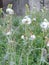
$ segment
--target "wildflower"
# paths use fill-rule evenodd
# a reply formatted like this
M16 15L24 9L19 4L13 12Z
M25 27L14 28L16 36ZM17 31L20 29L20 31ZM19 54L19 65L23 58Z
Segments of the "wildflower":
M7 14L14 14L14 13L13 9L9 8L7 8L6 11Z
M45 17L44 22L48 22L48 21Z
M23 34L21 37L21 39L24 39L25 38Z
M11 31L8 31L6 34L7 36L10 35L11 35Z
M25 16L22 20L22 24L31 24L31 19L27 16Z
M47 36L45 36L45 39L47 39Z
M47 7L43 7L45 8L43 9L47 11L49 9Z
M40 24L41 28L47 29L47 22L43 22Z
M47 45L49 48L49 41L47 41Z
M44 9L42 9L41 10L44 14Z
M33 18L33 21L36 21L36 18Z
M29 39L32 40L33 40L37 37L35 35L31 35Z
M47 19L45 19L43 20L45 21L40 24L41 28L46 30L49 26L49 21L48 23Z

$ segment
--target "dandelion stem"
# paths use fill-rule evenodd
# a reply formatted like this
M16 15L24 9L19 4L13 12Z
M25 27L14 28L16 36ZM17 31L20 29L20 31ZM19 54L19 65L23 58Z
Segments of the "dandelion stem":
M28 65L28 62L29 56L27 56L27 65Z

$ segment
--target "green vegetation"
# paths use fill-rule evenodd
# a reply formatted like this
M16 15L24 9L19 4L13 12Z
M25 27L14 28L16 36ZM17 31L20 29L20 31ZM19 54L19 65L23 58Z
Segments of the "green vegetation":
M49 65L49 14L48 9L47 11L44 7L44 9L38 12L34 10L34 11L23 18L24 17L19 17L15 15L14 15L6 14L8 15L4 17L0 17L0 65ZM46 22L47 23L48 21L48 26L44 24L43 26L44 27L40 26L41 22Z

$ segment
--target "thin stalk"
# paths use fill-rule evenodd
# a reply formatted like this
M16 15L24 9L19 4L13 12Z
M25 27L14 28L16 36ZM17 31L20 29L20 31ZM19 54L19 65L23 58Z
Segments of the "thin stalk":
M10 31L11 33L11 35L7 36L8 40L7 47L7 51L9 54L9 60L8 58L9 62L9 65L16 65L16 57L15 59L16 55L16 44L14 40L12 40L12 35L11 37L12 33L12 30L11 32L12 26L12 16L9 16L9 20L6 21L9 21L9 24L7 24L7 31Z
M29 59L29 56L27 56L27 65L29 65L29 61L28 63Z

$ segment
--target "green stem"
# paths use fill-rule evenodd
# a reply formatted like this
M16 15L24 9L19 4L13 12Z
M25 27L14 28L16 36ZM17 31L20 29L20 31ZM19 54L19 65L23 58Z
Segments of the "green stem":
M27 65L29 65L28 60L29 60L29 56L27 56Z
M9 57L8 62L9 60L9 65L16 65L16 57L15 59L16 55L16 44L14 40L12 40L12 36L11 38L12 32L10 36L9 34L9 38L7 35L7 37L9 40L7 44L7 52L9 53ZM12 28L12 16L8 16L10 17L9 20L9 24L7 26L7 30L11 30ZM8 21L8 20L7 19L7 21Z

